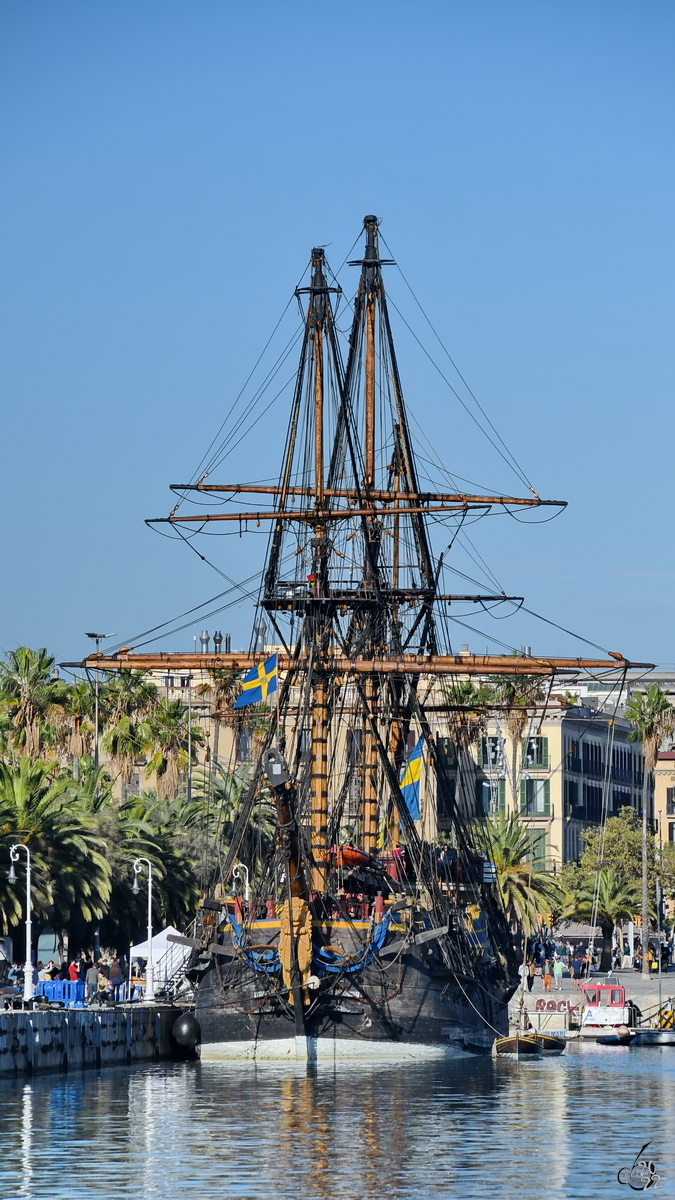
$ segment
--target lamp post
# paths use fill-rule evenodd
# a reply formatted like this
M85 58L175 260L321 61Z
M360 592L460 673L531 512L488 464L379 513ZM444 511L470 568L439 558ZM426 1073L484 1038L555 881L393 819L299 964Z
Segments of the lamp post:
M140 857L133 862L134 876L132 891L135 895L139 894L138 876L142 870L142 864L146 864L148 869L148 905L147 924L148 954L146 972L145 1001L154 1001L154 986L152 952L152 867L148 858Z
M95 767L99 766L99 674L97 669L95 677ZM96 649L98 655L100 642L116 635L113 634L100 634L92 632L88 632L83 635L95 641Z
M32 931L31 908L31 856L27 846L21 842L10 846L9 851L11 862L8 878L9 884L15 884L17 879L14 864L20 860L19 850L23 849L26 854L26 958L24 973L23 999L25 1003L29 1002L33 999L34 993L32 957Z

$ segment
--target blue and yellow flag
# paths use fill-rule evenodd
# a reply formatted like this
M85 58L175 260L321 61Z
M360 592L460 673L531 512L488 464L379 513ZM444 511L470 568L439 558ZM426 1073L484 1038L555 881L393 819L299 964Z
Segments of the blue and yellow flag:
M420 802L420 782L424 743L424 738L420 738L409 757L401 777L400 788L404 800L411 817L416 820L421 818Z
M244 678L241 693L233 706L235 709L259 702L277 689L277 657L275 653L262 663L252 669Z

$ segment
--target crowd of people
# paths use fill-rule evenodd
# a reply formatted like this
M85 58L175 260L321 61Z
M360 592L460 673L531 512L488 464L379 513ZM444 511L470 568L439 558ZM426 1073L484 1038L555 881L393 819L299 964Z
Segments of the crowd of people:
M88 1004L113 1002L122 998L127 991L128 964L125 958L101 955L95 961L93 956L84 955L59 964L50 959L46 964L39 960L33 968L33 984L51 981L78 983L84 984L86 1000ZM24 966L15 962L5 965L7 969L1 972L7 985L22 989L24 981ZM132 981L142 976L144 964L136 959L132 965Z
M536 979L540 977L543 991L562 990L562 980L565 973L572 979L574 989L578 989L582 981L589 978L591 972L599 969L600 947L583 942L559 941L547 937L529 939L525 959L519 972L529 992L533 990ZM648 957L651 971L658 969L660 956L661 973L666 973L673 962L674 953L673 938L663 939L659 948L655 942L649 942ZM639 944L631 960L629 944L622 946L617 945L613 950L612 970L632 968L642 971L643 947Z

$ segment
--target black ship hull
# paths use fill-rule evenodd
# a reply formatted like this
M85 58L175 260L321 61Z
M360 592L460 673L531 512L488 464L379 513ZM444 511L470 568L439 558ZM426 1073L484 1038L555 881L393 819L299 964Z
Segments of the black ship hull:
M494 982L486 972L485 978L463 979L430 964L424 948L411 947L395 964L375 961L357 976L313 997L304 1014L304 1035L297 1037L293 1008L261 987L259 982L241 967L241 976L223 987L221 969L215 964L209 966L199 985L196 1012L201 1030L201 1058L205 1060L372 1059L395 1060L450 1056L464 1053L489 1054L495 1037L508 1033L507 992L496 996Z

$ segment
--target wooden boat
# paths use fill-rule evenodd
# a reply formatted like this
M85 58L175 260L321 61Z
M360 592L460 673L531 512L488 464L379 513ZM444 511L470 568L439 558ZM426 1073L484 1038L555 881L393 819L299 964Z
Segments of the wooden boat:
M545 1056L558 1056L563 1054L566 1048L566 1039L548 1033L538 1032L534 1036L541 1049L541 1053Z
M515 1034L495 1039L493 1046L493 1055L498 1058L514 1061L537 1059L541 1057L543 1052L542 1046L537 1038L532 1034L515 1033Z

